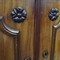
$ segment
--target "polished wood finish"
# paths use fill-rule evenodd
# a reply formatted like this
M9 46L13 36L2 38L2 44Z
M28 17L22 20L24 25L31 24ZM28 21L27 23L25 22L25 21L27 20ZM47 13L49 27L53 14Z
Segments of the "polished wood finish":
M9 33L3 32L3 30L2 28L0 27L1 30L0 31L0 60L15 60L14 58L14 54L15 55L18 55L19 52L19 57L17 56L16 59L17 60L17 57L20 58L18 60L23 60L27 57L30 57L31 59L32 60L52 60L52 59L56 60L60 60L60 30L59 28L56 33L56 30L53 28L51 27L55 25L54 24L58 23L60 19L60 16L54 21L51 21L48 16L49 13L52 8L57 8L59 12L60 15L60 2L59 0L0 0L0 15L3 16L4 16L6 24L10 26L10 27L14 29L18 29L20 31L19 38L11 36L11 34L9 37ZM20 23L14 23L11 18L10 14L12 9L18 6L19 6L23 7L26 11L27 13L27 17L24 22ZM16 43L16 41L13 41L17 38L19 46L18 45L17 51L18 49L17 53L16 53L17 52L14 52L16 49L14 49L15 47L13 46L17 44ZM46 51L48 52L48 57L44 58L46 57L43 57L43 52ZM15 44L13 44L14 42Z
M60 20L57 24L52 27L52 36L51 47L50 58L50 60L54 60L54 55L55 49L56 37L57 29L60 28Z
M35 0L35 11L34 9L35 13L34 18L35 18L34 25L34 43L33 41L34 45L34 48L33 46L34 50L34 60L39 60L39 50L40 38L40 27L39 29L40 25L39 27L40 23L40 15L39 17L40 13L39 15L40 11L40 5L39 7L40 3L39 2L41 1L37 0L39 1Z
M19 38L18 38L20 42L18 42L19 44L19 49L18 49L20 53L19 57L20 56L19 58L21 58L17 60L24 60L27 56L28 58L28 55L31 59L32 60L33 60L33 54L34 56L33 52L33 48L34 34L34 10L35 0L0 0L0 15L3 16L4 16L6 24L10 26L10 27L14 29L18 29L20 31ZM13 45L14 42L16 46L16 42L13 40L16 40L17 37L9 36L8 34L1 31L0 35L2 35L2 37L0 37L1 43L0 41L1 46L0 59L1 60L16 60L14 58L14 54L15 52L17 55L16 51L14 52L15 49L16 50L15 48L14 50L14 43ZM21 23L14 23L11 18L10 14L12 9L18 6L23 7L27 12L27 17L25 21ZM17 59L17 57L15 58Z
M14 39L14 44L13 42L14 46L14 60L20 60L19 57L20 55L19 50L20 52L19 43L19 30L15 29L13 29L6 24L4 20L4 17L2 16L0 16L0 29L3 33L8 34L8 35L13 37Z
M59 4L60 6L60 1L58 0L40 0L40 5L38 6L42 6L40 8L40 45L39 49L40 47L39 60L53 60L53 59L56 60L60 60L60 46L59 48L60 39L59 34L60 36L60 29L58 29L56 33L56 38L55 36L55 32L53 32L53 30L52 26L54 26L54 24L58 23L60 19L60 15L59 16L55 21L51 21L48 16L49 13L52 8L57 8L59 12L59 15L60 13L60 8ZM48 51L48 57L46 58L45 59L42 55L43 51ZM54 40L55 39L56 40L55 43L54 45ZM55 51L54 51L54 46L55 44ZM52 45L53 47L51 48L51 43ZM54 53L54 58L52 54ZM52 53L51 49L53 50L53 51ZM54 29L54 31L55 31L55 30ZM53 35L52 36L52 34L53 34ZM54 37L53 36L54 34ZM52 39L52 37L53 37L53 38ZM51 58L52 59L50 59L50 58ZM52 44L52 43L53 43L53 44Z
M50 56L50 60L54 60L54 56L55 48L56 36L56 30L58 29L53 26L52 29L52 36L51 47Z

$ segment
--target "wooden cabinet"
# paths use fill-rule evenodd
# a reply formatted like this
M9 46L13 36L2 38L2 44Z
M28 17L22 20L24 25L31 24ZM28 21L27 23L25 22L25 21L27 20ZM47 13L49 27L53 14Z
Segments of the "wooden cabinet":
M60 44L59 46L60 42L60 28L59 30L60 24L60 1L58 0L0 0L0 60L60 60ZM16 17L17 14L15 9L13 13L12 10L17 7L20 7L24 9L26 12L26 16L24 21L20 22L16 23L18 22L14 22L13 18L12 20L11 11L14 15L15 12L16 15L12 16L14 17L15 16ZM22 15L24 16L23 13ZM51 19L52 17L52 21Z
M34 10L35 0L0 0L0 16L1 16L5 17L4 18L3 20L2 17L1 17L0 26L0 31L1 29L0 34L0 60L24 60L29 57L33 60L33 48L34 34ZM26 18L23 22L19 23L15 23L11 17L11 11L16 7L21 7L26 10L27 14L27 17ZM19 55L19 59L18 57Z
M40 51L39 56L39 60L60 60L60 46L59 48L60 40L60 36L59 38L60 34L60 29L58 28L59 24L58 22L60 21L60 5L59 7L60 3L59 5L60 1L58 0L40 0L40 27L39 25L40 29L40 42L39 49L40 47L39 53ZM58 15L59 15L57 19L55 19L52 21L49 17L49 15L51 11L53 8L57 8L58 10ZM42 57L42 52L44 56L44 54L48 57L43 58L45 57ZM53 15L53 12L52 13ZM57 25L56 26L56 24L57 24ZM57 27L57 28L56 29L56 27ZM47 52L49 53L46 53Z

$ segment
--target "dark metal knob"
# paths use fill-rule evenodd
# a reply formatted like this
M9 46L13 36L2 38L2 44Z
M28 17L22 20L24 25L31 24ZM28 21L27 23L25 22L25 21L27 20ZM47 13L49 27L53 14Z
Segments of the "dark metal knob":
M58 10L57 8L52 8L50 12L49 11L49 16L50 20L54 21L55 20L57 19L59 15Z
M42 55L45 59L46 58L48 57L48 51L44 51Z
M11 12L11 17L14 22L18 23L23 22L26 18L26 14L27 16L26 10L21 7L18 7L14 8Z

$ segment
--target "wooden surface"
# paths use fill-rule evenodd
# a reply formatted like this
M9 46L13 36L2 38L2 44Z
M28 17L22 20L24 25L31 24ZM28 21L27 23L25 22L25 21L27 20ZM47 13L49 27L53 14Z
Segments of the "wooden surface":
M5 17L5 21L10 27L20 30L20 48L19 46L20 50L20 56L21 54L20 58L21 56L20 60L24 60L25 58L29 56L31 59L32 60L33 60L33 42L34 36L33 38L34 34L34 0L0 0L0 15L3 15ZM13 37L8 36L8 35L3 33L2 31L0 34L0 60L14 60L14 50ZM24 8L27 12L27 17L25 21L21 23L14 23L11 18L10 15L11 10L16 7L19 6L20 6Z
M60 6L60 1L58 0L40 0L41 2L40 6L41 6L40 10L41 8L40 13L40 47L39 60L50 60L50 53L53 53L49 51L51 51L51 49L52 35L53 30L52 32L52 26L57 23L59 22L60 18L60 8L59 4ZM60 29L57 30L56 39L55 49L54 56L54 60L60 60L60 46L59 48L60 40L60 36L59 38L60 34ZM49 13L52 8L57 8L59 12L59 16L55 21L51 21L48 16ZM43 51L48 51L48 57L47 58L43 58L42 55ZM52 45L53 45L53 44L52 43Z
M3 15L5 18L5 22L11 27L19 30L20 32L20 40L19 38L20 42L19 41L20 45L20 48L19 46L20 50L20 60L24 60L26 57L30 57L31 59L32 60L50 60L50 56L51 52L50 53L51 49L52 35L53 30L52 32L52 26L58 22L59 22L60 18L60 1L58 0L0 0L0 15ZM13 39L14 41L13 37L7 35L0 31L0 60L14 60L14 46L13 41L14 43ZM11 10L16 7L19 6L20 6L24 8L27 12L27 17L25 21L21 23L14 23L11 18L10 15ZM54 60L60 60L60 29L57 30L56 38L55 49L54 56ZM55 21L51 21L48 16L49 13L52 8L57 8L59 11L59 16ZM48 57L46 58L43 57L42 54L44 51L48 51Z

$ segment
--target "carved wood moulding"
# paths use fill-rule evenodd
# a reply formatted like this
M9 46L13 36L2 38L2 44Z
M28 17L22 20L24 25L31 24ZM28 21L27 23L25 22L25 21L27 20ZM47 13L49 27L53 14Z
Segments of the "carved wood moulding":
M52 36L51 47L50 56L50 60L54 60L54 56L55 48L56 38L56 34L59 27L60 29L60 20L57 24L52 27Z
M19 37L20 31L16 29L14 29L9 26L5 23L4 18L3 16L0 16L0 30L4 33L12 37L13 37L14 41L14 60L20 60L19 57L20 55L19 50L20 50L19 45L20 45L19 42Z

